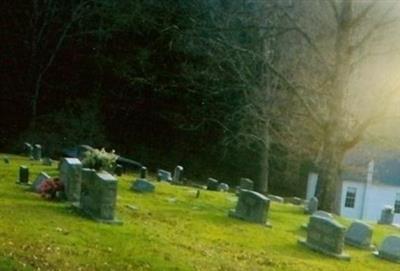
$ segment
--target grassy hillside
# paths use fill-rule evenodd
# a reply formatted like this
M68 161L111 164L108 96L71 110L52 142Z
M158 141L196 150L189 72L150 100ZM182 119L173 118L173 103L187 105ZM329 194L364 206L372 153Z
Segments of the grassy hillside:
M30 167L32 181L40 171L44 170L54 177L57 173L56 166L47 167L20 157L8 155L11 162L7 165L0 159L0 270L239 270L280 270L369 271L391 271L397 269L399 265L375 258L370 252L346 247L347 252L352 256L351 262L339 261L308 250L297 244L298 238L306 233L299 226L309 220L300 207L287 204L272 203L269 217L273 227L268 228L226 217L228 210L236 205L234 194L202 191L199 199L195 197L196 189L173 186L163 183L156 183L156 192L152 194L137 194L129 191L130 182L137 176L124 176L120 178L118 197L118 217L125 223L119 226L99 224L77 214L65 203L48 201L16 184L19 165L24 164ZM375 226L374 243L380 243L384 236L399 230L386 226Z

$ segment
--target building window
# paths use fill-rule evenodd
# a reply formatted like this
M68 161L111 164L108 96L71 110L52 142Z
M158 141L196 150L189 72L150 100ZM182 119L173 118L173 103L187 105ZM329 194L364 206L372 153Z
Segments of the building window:
M345 201L345 207L350 208L354 208L355 204L356 192L356 188L352 187L348 187L347 189Z
M394 205L394 212L396 213L400 213L400 193L396 193L396 197Z

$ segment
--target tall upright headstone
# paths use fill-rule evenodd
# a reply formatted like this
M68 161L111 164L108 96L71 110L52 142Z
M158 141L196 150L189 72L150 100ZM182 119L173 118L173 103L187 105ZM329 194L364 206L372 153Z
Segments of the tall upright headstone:
M84 169L82 174L83 176L83 188L80 203L80 207L84 212L97 221L108 223L120 223L115 216L117 193L117 179L106 171L96 171Z
M318 200L316 197L313 197L309 199L304 209L305 213L312 214L318 210L319 201Z
M356 221L351 224L345 235L345 243L350 245L353 246L364 249L371 249L372 247L371 243L372 241L372 237L373 231L371 226L361 221Z
M302 244L311 249L322 253L331 256L341 259L349 260L351 258L343 251L344 247L345 228L339 223L337 221L319 216L312 215L310 218L307 229L307 238L304 240L299 240L299 243Z
M181 183L181 180L183 172L183 167L179 165L177 166L175 167L177 168L175 168L173 177L172 182L173 183L177 184Z
M64 185L65 189L65 193L68 200L73 203L79 203L80 199L82 179L81 177L82 173L82 164L80 160L76 158L63 158L60 165L60 180Z
M19 172L19 183L22 184L28 184L29 182L29 168L26 166L22 165L21 167L20 165Z
M241 189L250 190L254 190L254 183L251 179L247 178L242 178L241 177L240 182L239 188Z
M33 148L33 159L36 160L41 160L42 156L42 146L38 144L35 144Z
M142 166L140 170L140 178L142 179L146 179L147 177L147 167L143 166Z
M378 250L378 251L374 252L375 255L381 258L391 261L395 262L400 263L400 236L398 235L392 235L387 237L386 237L381 245Z
M33 147L30 143L26 142L24 144L24 150L26 154L29 158L33 158Z
M267 216L269 209L270 204L270 200L266 197L258 192L242 189L240 192L238 201L235 210L231 210L229 213L229 216L251 222L267 225L270 225L267 222Z
M380 219L378 222L378 224L392 225L394 218L394 210L392 206L388 205L387 205L385 206L384 206L383 210L382 210Z

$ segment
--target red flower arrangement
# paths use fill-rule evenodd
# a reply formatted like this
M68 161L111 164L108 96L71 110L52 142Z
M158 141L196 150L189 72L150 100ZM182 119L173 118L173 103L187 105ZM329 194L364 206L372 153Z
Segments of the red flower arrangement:
M40 194L44 197L48 199L56 199L57 195L57 191L58 192L64 191L64 187L63 183L58 179L60 178L52 178L44 181L40 184L39 189L38 188Z

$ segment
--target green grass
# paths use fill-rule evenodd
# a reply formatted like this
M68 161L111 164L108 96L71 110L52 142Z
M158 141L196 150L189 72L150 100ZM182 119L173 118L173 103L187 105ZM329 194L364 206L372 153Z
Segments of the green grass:
M76 214L66 203L48 201L16 184L19 165L29 165L31 182L43 169L53 177L57 174L56 165L48 167L18 156L7 155L12 163L6 164L0 159L0 270L239 270L281 270L310 271L314 270L367 271L388 271L397 270L400 266L374 257L368 252L346 246L346 250L352 257L350 262L336 260L311 251L297 244L297 240L306 233L299 227L309 219L303 213L301 207L287 204L272 203L269 219L273 227L268 228L227 217L228 210L235 206L235 196L232 194L202 191L199 198L194 197L196 190L192 188L173 186L163 183L156 183L156 191L152 194L136 194L129 190L130 183L137 176L125 175L119 178L117 216L124 222L121 226L100 224ZM379 245L386 234L398 232L394 227L375 225L373 242ZM135 205L137 210L129 209L126 205ZM341 219L344 224L348 225L349 221Z

